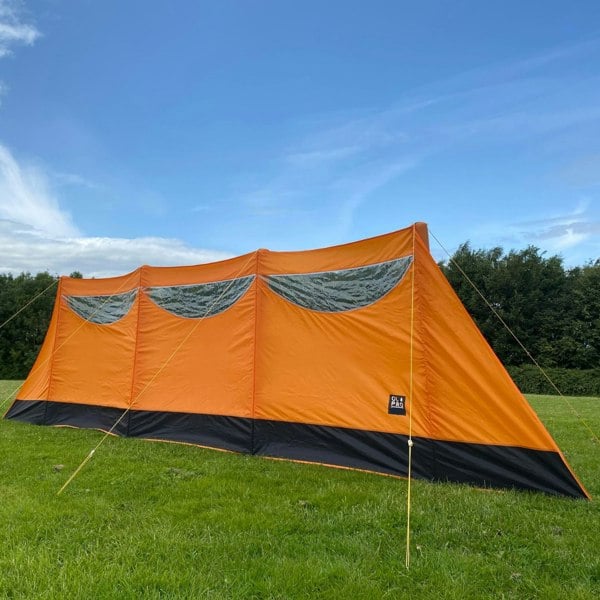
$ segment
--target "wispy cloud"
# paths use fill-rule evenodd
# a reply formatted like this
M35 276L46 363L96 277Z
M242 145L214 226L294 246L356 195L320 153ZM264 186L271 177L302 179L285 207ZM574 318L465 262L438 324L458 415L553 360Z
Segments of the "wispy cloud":
M23 18L20 3L12 0L0 0L0 58L9 55L12 51L13 46L18 45L31 45L39 38L40 33L34 25L23 22Z
M600 221L594 220L589 210L590 203L587 199L579 203L571 212L561 215L552 215L543 219L522 224L523 228L520 232L521 236L530 238L535 243L542 242L554 251L559 252L576 247L587 241L594 236L600 236Z
M349 236L359 210L383 195L383 189L425 165L431 165L440 155L459 152L468 147L473 155L473 149L524 149L524 144L538 148L552 139L559 148L558 139L567 131L579 131L600 122L600 81L594 71L571 78L572 68L555 69L556 65L580 64L580 59L600 53L600 40L594 39L548 49L544 52L518 60L479 68L405 92L390 106L348 111L299 122L296 127L301 133L281 146L280 159L275 159L270 176L237 192L237 198L249 213L280 218L287 213L289 222L295 222L294 209L318 206L320 214L328 216L312 227L336 231L340 239ZM550 235L547 239L556 241L555 248L572 246L586 239L581 229L574 229L570 235L565 229L563 242ZM511 235L515 240L519 233L511 229Z
M371 172L367 174L365 169L358 175L352 175L335 182L335 186L340 189L339 195L344 198L340 210L338 224L339 229L338 237L344 237L354 224L356 212L369 198L375 192L405 172L410 170L416 166L418 159L416 158L400 160L393 162L386 161L383 165L375 164L371 166Z
M345 121L333 114L330 124L323 117L316 122L314 128L286 152L287 162L297 162L300 167L320 161L329 162L389 150L393 153L402 150L435 151L476 136L485 136L486 141L503 141L516 136L539 135L578 123L600 119L597 94L582 98L574 85L571 95L562 80L546 74L544 69L559 61L577 59L586 54L600 51L600 40L593 40L562 46L521 60L475 69L404 92L399 100L391 106L367 109L361 114L356 111ZM597 91L597 77L582 80L588 87Z
M193 264L227 258L227 253L192 247L179 240L156 237L127 238L87 237L80 232L70 215L62 209L50 183L56 176L49 175L39 166L21 165L4 145L0 145L0 272L19 273L23 271L36 272L47 270L53 273L63 274L78 270L89 276L99 277L110 276L130 271L142 264L168 265ZM86 185L86 181L70 174L67 178L71 184Z
M89 189L100 189L102 186L76 173L69 173L56 171L52 171L49 175L56 184L63 186L68 186L81 187Z
M572 209L559 213L549 213L541 208L538 216L534 215L529 219L521 221L511 221L508 217L505 221L483 224L475 230L472 241L474 245L485 244L485 240L494 239L498 245L511 247L531 245L541 247L552 254L564 255L568 250L570 259L566 260L567 266L573 266L598 257L600 250L600 222L591 209L591 201L583 200L574 205ZM590 249L596 252L595 256L589 253Z
M349 145L336 148L320 149L302 152L292 153L286 156L286 160L291 164L300 167L304 167L338 160L350 157L361 151L360 145Z
M60 209L58 201L50 189L48 180L44 173L36 167L30 166L21 167L6 146L0 145L0 218L20 223L43 233L53 236L75 236L80 233L68 213Z
M348 121L327 124L321 119L317 129L310 131L288 145L276 165L276 174L269 180L254 188L239 193L236 198L250 215L276 219L280 222L287 219L297 225L299 216L310 217L315 211L321 214L320 222L327 228L330 243L343 240L352 228L355 213L373 194L400 175L417 166L421 153L411 144L403 122L394 122L385 110L360 116L355 115ZM394 116L405 115L424 107L420 105L394 109Z
M558 252L578 246L589 239L593 234L600 235L600 223L575 222L567 225L558 225L547 229L540 234L534 239L541 241L549 241Z

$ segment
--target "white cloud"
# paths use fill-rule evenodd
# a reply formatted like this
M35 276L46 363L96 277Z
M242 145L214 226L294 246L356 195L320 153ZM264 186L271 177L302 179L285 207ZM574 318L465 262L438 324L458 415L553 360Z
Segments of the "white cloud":
M22 224L0 219L0 272L18 274L22 272L36 273L42 271L48 271L54 274L68 274L76 269L88 277L107 277L129 272L143 264L164 266L205 263L229 258L231 254L211 250L190 247L180 240L156 237L126 238L92 237L51 237L39 231Z
M230 257L227 253L190 247L180 240L157 237L126 238L92 237L83 236L68 213L63 210L52 191L49 178L41 168L19 164L8 149L0 143L0 272L17 274L24 271L33 272L47 271L58 274L67 274L75 270L81 271L85 276L104 277L129 272L142 264L167 265L194 264L224 259ZM84 181L76 175L70 173L69 182L79 184Z
M543 218L513 225L514 230L523 238L530 238L534 244L542 241L555 252L579 246L588 240L594 235L600 234L600 222L596 221L589 210L590 201L586 199L579 202L571 211L560 214L549 215Z
M554 245L557 250L561 250L571 248L579 245L589 239L591 233L578 231L579 227L573 226L568 226L565 228L559 228L555 231L552 231L545 235L550 235Z
M480 243L489 248L489 240L493 238L495 244L501 245L520 246L532 245L541 247L551 254L558 254L564 256L567 266L572 266L596 259L600 250L600 222L591 209L591 204L589 200L583 200L576 204L572 210L561 213L547 214L540 217L518 222L495 222L482 225L474 232L472 243L476 248Z
M24 23L20 13L20 7L18 3L10 0L0 0L0 57L10 55L12 46L20 44L28 45L32 45L41 34L33 25Z
M348 235L354 223L356 212L369 198L375 191L387 184L403 173L416 167L418 163L417 158L398 160L397 162L371 165L368 172L366 168L357 176L353 175L336 182L336 187L339 187L345 198L342 204L339 219L339 229L338 236L342 238Z
M451 78L432 82L424 86L405 92L398 102L390 106L353 112L346 120L333 113L329 122L323 117L311 127L306 135L286 151L285 168L305 169L323 167L330 169L337 163L355 168L356 161L371 160L376 156L386 156L391 164L408 156L424 157L466 142L496 143L503 144L541 136L571 127L600 120L600 113L595 96L598 82L595 77L580 78L578 88L573 81L548 76L543 69L554 63L598 51L600 43L598 39L550 49L546 52L520 61L467 71ZM545 102L540 106L538 99L545 96Z
M6 147L0 144L0 218L20 223L51 236L66 237L79 235L79 232L68 213L60 209L58 202L51 192L47 177L40 169L32 166L21 166Z
M576 247L591 239L593 236L600 236L600 222L591 220L584 215L578 215L575 213L573 217L568 217L551 219L546 223L540 223L537 229L532 231L530 234L534 242L541 241L554 250L559 251Z

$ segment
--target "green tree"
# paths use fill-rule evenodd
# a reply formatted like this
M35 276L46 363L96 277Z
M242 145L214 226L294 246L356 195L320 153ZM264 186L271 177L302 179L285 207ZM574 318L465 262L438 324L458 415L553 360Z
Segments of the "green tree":
M569 271L565 269L561 258L557 256L547 257L533 246L506 254L499 247L488 250L474 250L466 243L461 245L448 263L441 266L448 279L501 360L506 364L517 365L526 363L530 360L508 330L504 328L479 294L461 273L461 269L475 285L532 355L543 365L573 368L590 368L598 365L598 353L600 330L599 316L600 290L600 267L598 263Z
M600 259L583 266L575 268L569 272L569 310L571 317L566 324L565 335L556 346L554 350L557 356L556 362L562 366L583 369L597 368L600 364Z
M34 276L28 273L24 273L16 277L9 275L0 275L0 325L4 324L0 329L0 379L18 379L26 376L34 362L46 333L54 304L55 290L51 286L58 280L45 271ZM23 310L19 311L46 289L44 293Z

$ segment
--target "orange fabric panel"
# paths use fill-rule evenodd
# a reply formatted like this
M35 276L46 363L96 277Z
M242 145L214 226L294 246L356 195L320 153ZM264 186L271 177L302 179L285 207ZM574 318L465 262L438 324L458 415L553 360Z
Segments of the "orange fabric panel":
M444 440L515 446L537 449L559 450L556 445L504 368L441 272L422 242L416 241L416 301L418 308L418 343L423 345L421 355L426 362L426 398L415 396L415 405L427 401L430 427L429 437Z
M408 433L408 417L388 414L389 394L409 395L411 270L392 292L368 307L341 313L322 313L301 308L274 294L263 280L260 284L258 344L259 352L257 356L255 414L257 418L401 433ZM417 406L413 413L413 424L422 433L426 428L423 412Z
M61 277L61 294L66 295L84 295L88 296L95 295L101 295L118 294L127 292L138 287L140 280L140 269L138 269L126 275L116 277L95 279L83 279L67 277Z
M190 266L168 267L154 267L146 266L142 267L142 273L141 286L164 286L197 284L234 279L256 273L256 251L248 254L217 262Z
M292 252L271 252L267 250L259 250L260 256L260 271L262 275L318 272L323 271L352 268L386 261L411 254L412 248L413 229L411 227L396 232L342 245L320 249Z
M314 311L300 307L274 293L263 278L259 281L255 414L257 418L335 426L399 433L408 433L408 420L406 416L387 414L390 394L409 396L410 386L410 343L412 266L392 291L372 304L358 309L331 313ZM262 274L294 274L346 269L380 263L412 254L413 232L409 229L342 246L296 253L278 253L261 251L259 266ZM413 410L414 433L424 434L427 428L425 412L416 406ZM415 373L415 385L423 387L424 373Z
M55 339L57 331L57 323L60 304L58 300L61 296L62 281L59 281L56 297L50 322L42 346L34 364L18 394L18 397L25 400L30 399L35 400L48 399L52 366L55 344Z
M253 378L255 282L239 301L220 314L204 318L192 319L183 318L173 315L156 305L143 293L140 297L140 321L133 393L133 408L143 410L169 411L251 417ZM237 272L229 276L238 277L240 267Z
M49 398L56 401L99 405L125 408L129 405L136 345L136 338L138 303L136 299L127 315L114 323L106 325L94 324L80 317L68 307L63 296L58 300L57 331L52 368Z

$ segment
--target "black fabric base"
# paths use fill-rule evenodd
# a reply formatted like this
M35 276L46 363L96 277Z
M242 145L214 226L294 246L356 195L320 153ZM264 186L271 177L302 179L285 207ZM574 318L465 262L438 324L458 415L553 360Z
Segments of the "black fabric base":
M112 432L118 435L181 442L271 457L312 462L376 472L403 477L407 476L408 456L408 437L404 435L326 426L214 415L129 410ZM481 487L517 488L579 498L587 496L558 453L514 447L444 441L413 437L412 475L419 479L465 483ZM107 407L46 401L16 400L6 414L6 418L42 425L65 425L109 431L125 410Z
M124 415L125 409L72 403L45 401L16 400L4 417L40 425L69 426L107 431L112 430L115 435L161 440L182 442L245 453L252 453L252 420L236 417L170 412L162 412L131 410ZM123 418L114 426L121 417Z

